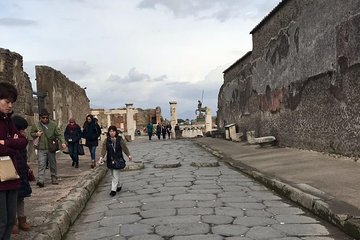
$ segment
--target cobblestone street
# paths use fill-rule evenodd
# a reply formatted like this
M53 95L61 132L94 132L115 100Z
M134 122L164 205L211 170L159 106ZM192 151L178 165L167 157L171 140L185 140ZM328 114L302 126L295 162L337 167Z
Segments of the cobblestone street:
M65 239L69 240L82 239L108 239L155 240L159 239L184 240L194 240L198 239L215 240L221 239L236 240L278 239L287 240L329 240L336 239L347 240L351 239L334 227L314 217L300 208L283 199L250 178L222 163L217 164L218 159L192 142L184 140L156 140L149 141L143 136L128 144L135 162L144 162L145 168L141 170L121 172L122 190L114 197L109 196L111 181L110 171L100 184L82 213L70 229Z

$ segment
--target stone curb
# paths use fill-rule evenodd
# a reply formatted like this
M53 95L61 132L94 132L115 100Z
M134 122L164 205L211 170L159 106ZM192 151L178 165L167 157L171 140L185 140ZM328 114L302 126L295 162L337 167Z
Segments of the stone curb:
M251 167L227 156L221 152L217 151L206 145L198 142L194 142L226 163L244 173L254 179L260 182L280 195L298 204L322 219L334 225L350 236L360 240L360 219L356 219L349 215L343 214L338 214L334 213L326 202L326 200L316 196L312 195L279 180L266 175Z
M105 176L108 170L106 167L98 167L89 174L83 177L76 186L76 187L72 189L66 197L57 202L58 205L54 212L50 214L48 223L40 227L40 233L36 235L33 239L40 240L61 240L65 235L69 229L83 209L93 193L100 182Z

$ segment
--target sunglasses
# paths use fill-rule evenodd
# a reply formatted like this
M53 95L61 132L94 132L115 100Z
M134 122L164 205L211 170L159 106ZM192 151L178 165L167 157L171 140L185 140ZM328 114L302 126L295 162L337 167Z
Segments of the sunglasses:
M45 116L41 117L41 119L49 119L49 117L48 116Z

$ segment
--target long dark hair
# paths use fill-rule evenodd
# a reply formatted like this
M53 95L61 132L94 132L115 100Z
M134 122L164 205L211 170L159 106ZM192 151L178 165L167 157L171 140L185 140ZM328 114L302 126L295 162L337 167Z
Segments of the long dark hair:
M108 133L112 130L116 132L115 135L115 137L118 137L119 135L119 133L116 126L112 125L108 127L107 136L110 137L110 133Z

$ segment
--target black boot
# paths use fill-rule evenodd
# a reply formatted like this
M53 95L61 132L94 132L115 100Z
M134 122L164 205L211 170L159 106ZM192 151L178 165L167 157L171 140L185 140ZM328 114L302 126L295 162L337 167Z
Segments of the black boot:
M75 165L75 161L72 161L72 167L76 166Z

